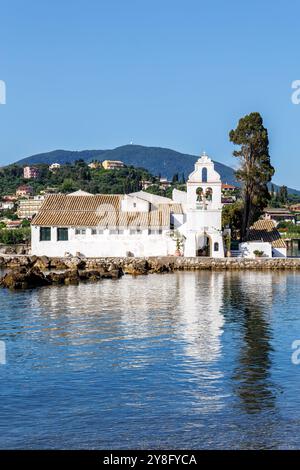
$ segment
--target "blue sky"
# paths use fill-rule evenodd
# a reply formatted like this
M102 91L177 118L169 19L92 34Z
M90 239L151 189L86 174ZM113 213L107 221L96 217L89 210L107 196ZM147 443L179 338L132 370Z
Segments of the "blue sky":
M200 0L44 0L2 0L0 6L0 79L7 83L7 104L0 106L0 166L32 154L61 148L73 150L113 148L133 141L137 144L168 147L187 153L199 154L204 150L216 160L233 166L237 163L231 156L233 147L228 138L228 133L241 116L253 111L260 112L269 131L271 157L276 169L275 182L299 188L300 152L300 106L293 105L291 99L291 83L300 78L299 25L300 3L296 1L266 0L246 2L231 0L204 1Z

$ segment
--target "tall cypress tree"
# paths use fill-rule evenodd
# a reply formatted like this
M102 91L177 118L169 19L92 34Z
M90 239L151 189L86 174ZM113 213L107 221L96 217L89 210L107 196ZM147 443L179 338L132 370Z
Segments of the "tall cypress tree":
M249 228L259 216L270 200L270 196L267 185L271 180L275 170L272 166L270 161L268 131L263 125L263 119L259 113L252 113L240 119L236 129L230 131L229 135L230 141L241 147L232 154L240 160L240 166L236 173L237 179L242 183L244 204L242 225L241 230L241 236L243 240L245 239Z

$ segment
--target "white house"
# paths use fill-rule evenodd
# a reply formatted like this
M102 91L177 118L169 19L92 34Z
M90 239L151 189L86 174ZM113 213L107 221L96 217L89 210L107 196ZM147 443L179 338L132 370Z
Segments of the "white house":
M260 219L253 224L248 233L247 240L239 245L240 251L243 257L250 258L255 258L257 254L263 257L287 257L287 247L285 241L281 237L281 236L272 220Z
M59 170L61 168L61 164L57 163L53 163L49 166L49 170L53 172L54 171Z
M223 257L224 253L221 225L221 182L219 174L215 172L213 163L205 154L196 162L194 171L187 182L187 192L174 190L172 199L157 196L142 191L126 195L94 195L81 191L67 195L57 194L49 195L42 205L39 212L32 222L32 255L64 256L67 252L73 255L80 254L88 257L107 256L162 256L173 255L176 251L176 240L180 240L182 253L186 256L201 256Z

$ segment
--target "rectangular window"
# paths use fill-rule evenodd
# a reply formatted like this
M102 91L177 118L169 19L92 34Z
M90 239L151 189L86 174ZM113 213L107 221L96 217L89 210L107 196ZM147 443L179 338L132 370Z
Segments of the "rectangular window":
M75 231L75 235L85 235L86 233L86 229L82 229L76 228Z
M51 228L49 227L40 227L40 241L51 241Z
M67 241L68 239L68 228L57 228L57 241Z
M102 235L104 232L104 230L102 229L92 229L91 232L92 235Z
M162 229L150 229L149 232L150 235L161 235L162 233Z
M109 232L109 234L123 234L124 232L123 230L119 229L110 229Z
M130 235L135 235L136 234L136 230L134 229L130 229L130 233L129 231Z

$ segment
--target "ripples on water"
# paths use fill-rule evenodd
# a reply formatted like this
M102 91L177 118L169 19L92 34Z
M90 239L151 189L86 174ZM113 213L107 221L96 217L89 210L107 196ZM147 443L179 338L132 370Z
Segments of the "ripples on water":
M0 366L1 381L0 414L0 448L224 448L300 448L300 367L291 364L291 343L300 337L299 302L299 274L253 273L191 273L187 272L167 275L151 275L134 278L126 276L119 280L77 286L44 288L25 292L0 291L1 340L6 340L8 364Z

